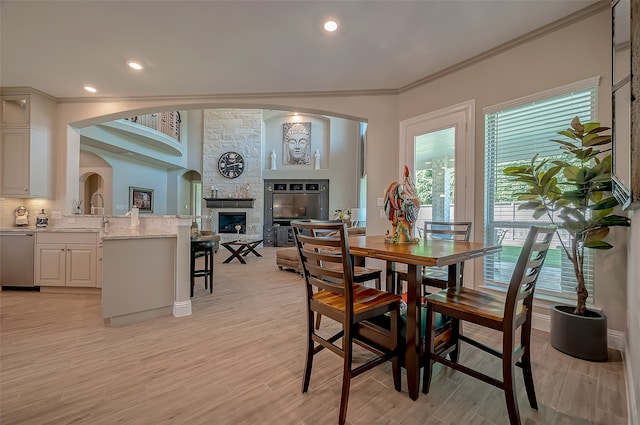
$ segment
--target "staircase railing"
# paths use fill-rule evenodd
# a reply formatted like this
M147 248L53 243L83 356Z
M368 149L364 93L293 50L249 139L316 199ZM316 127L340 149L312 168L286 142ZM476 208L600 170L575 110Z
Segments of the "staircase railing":
M181 119L179 111L172 111L168 112L161 112L138 116L130 117L125 119L161 132L179 141L180 141L180 129Z

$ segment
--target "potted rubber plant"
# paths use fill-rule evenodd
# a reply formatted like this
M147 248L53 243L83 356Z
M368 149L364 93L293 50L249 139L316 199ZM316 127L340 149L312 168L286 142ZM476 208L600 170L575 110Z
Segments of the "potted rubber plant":
M607 359L606 335L607 331L606 316L598 312L587 309L588 292L585 283L584 262L586 249L608 250L613 246L605 240L613 226L630 226L630 220L626 217L614 214L614 209L619 203L612 194L611 165L611 136L603 133L610 129L597 122L581 123L577 116L571 122L570 128L557 132L566 140L550 140L559 145L563 153L555 158L539 159L536 154L527 165L505 167L504 174L525 185L526 189L516 194L522 203L518 208L533 210L533 217L537 219L546 216L557 229L566 231L557 233L564 255L571 262L576 279L577 302L575 306L553 306L551 313L551 344L557 349L573 356L589 360L602 361Z

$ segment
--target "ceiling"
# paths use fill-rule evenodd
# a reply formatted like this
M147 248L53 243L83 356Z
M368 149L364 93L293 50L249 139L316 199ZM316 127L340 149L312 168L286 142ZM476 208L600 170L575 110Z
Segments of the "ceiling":
M43 1L1 0L0 5L0 87L32 87L58 98L112 98L296 92L399 90L594 4L594 0L444 0L403 1L399 0L337 1L294 0L286 1L141 0L135 1ZM326 34L321 27L326 17L334 18L340 26L336 33ZM136 72L125 65L130 59L144 64L144 70ZM82 90L85 85L97 87L95 95Z

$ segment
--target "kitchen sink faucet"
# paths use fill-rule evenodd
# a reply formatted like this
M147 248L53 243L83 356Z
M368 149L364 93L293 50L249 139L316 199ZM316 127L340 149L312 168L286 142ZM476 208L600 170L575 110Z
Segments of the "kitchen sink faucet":
M102 206L102 213L101 228L105 230L107 229L107 224L109 223L109 219L106 217L104 213L105 209L105 205L103 196L99 193L95 192L92 196L90 201L91 203L91 214L94 215L94 209L95 207L93 203L93 199L96 195L100 198Z

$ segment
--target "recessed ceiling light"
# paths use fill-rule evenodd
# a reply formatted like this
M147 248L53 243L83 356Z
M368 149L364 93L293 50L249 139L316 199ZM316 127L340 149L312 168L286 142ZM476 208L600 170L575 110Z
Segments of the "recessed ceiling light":
M89 86L84 86L84 89L89 92L94 93L98 92L96 91L98 90L93 87Z
M126 64L128 64L128 66L135 70L139 70L143 69L143 66L136 62L130 61Z
M333 32L337 30L338 26L337 22L333 20L328 20L324 22L324 29L329 32Z

